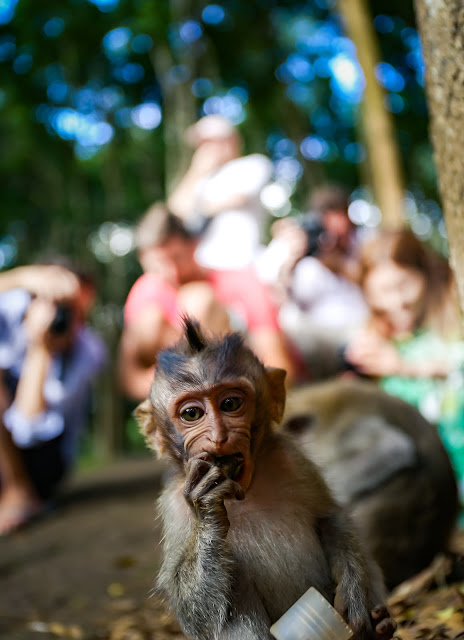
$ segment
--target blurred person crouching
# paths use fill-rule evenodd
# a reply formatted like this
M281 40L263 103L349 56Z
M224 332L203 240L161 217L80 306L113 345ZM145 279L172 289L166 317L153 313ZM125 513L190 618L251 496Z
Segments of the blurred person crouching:
M0 274L0 535L10 533L45 512L59 484L70 469L76 455L79 435L89 412L91 383L103 366L106 356L103 341L85 323L86 317L94 303L96 291L93 279L90 275L74 267L64 259L57 259L45 264L18 267Z

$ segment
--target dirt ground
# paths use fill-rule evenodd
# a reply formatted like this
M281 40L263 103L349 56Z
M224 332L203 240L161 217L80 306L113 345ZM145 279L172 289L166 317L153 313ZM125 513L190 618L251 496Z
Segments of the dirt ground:
M160 485L161 469L151 457L114 464L103 471L83 474L73 479L62 496L55 511L21 531L0 540L0 639L5 640L45 640L58 637L70 637L87 639L108 637L107 631L116 619L147 605L159 561L158 552L159 528L155 519L155 501Z
M160 529L155 517L155 500L161 485L162 468L151 457L116 463L102 471L82 474L73 479L60 499L57 509L24 530L0 540L0 640L55 640L59 638L73 638L79 640L180 640L184 637L156 594L152 593L153 582L159 565L159 547ZM399 623L398 636L403 640L464 640L464 575L445 578L450 569L449 564L440 562L417 583L409 584L391 599L391 606ZM455 547L464 552L464 534L456 536Z

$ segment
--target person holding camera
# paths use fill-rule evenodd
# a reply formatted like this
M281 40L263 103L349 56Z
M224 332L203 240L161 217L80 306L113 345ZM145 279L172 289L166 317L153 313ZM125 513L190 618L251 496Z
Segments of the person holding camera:
M85 325L85 318L95 299L95 284L90 276L75 269L64 262L60 264L34 265L16 268L0 274L0 535L10 533L43 513L56 488L68 471L75 456L79 432L86 419L89 408L90 384L105 361L105 347L100 338Z
M283 331L299 349L315 380L337 374L340 364L340 349L358 327L363 324L368 314L368 308L361 289L356 282L358 277L358 262L356 254L356 228L348 216L348 193L339 185L328 184L315 189L309 201L309 211L298 219L290 218L279 220L273 226L273 238L258 268L265 280L273 272L267 268L271 257L274 265L274 278L269 282L279 305L279 322Z

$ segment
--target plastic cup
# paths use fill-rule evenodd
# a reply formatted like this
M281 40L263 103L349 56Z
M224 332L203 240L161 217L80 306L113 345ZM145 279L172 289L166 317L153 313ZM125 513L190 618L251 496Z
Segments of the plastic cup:
M311 587L282 617L271 626L270 633L278 640L348 640L353 634L352 630L330 604L315 588Z

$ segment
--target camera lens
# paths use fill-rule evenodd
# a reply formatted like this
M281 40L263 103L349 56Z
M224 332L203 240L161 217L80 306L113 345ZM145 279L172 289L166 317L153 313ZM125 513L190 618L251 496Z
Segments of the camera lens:
M70 306L61 304L58 303L54 319L52 321L49 328L50 332L56 335L61 335L67 332L71 326L72 322L72 310Z

